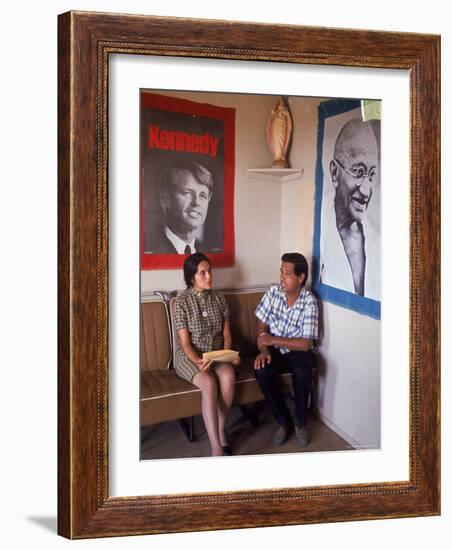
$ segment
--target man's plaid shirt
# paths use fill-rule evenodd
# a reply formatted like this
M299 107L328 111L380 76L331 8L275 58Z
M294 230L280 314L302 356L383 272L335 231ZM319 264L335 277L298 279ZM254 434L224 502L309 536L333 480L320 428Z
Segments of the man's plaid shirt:
M318 338L318 309L316 300L312 293L307 290L303 287L298 298L291 307L288 307L285 292L280 289L279 285L272 285L263 297L255 311L255 315L264 323L268 325L271 335L286 338L303 338L315 340ZM282 354L288 353L290 350L286 348L279 348Z

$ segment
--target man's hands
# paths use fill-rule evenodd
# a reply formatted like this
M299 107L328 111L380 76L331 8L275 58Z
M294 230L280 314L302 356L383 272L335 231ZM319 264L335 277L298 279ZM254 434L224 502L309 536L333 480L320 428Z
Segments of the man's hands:
M260 350L263 346L269 346L273 345L273 336L265 332L264 332L260 334L259 335L257 341L257 345Z
M271 363L271 355L267 347L273 345L273 336L265 332L261 332L257 339L257 345L260 351L254 362L254 369L260 369Z
M270 364L271 360L271 356L269 350L264 348L258 355L255 359L254 364L254 369L258 370L259 369L264 367L269 364Z

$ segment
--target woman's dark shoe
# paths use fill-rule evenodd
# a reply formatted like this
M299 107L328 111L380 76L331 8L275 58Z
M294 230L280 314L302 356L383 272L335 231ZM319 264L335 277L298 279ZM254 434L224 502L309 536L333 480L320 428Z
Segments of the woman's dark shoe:
M224 456L231 456L233 455L232 451L232 447L231 449L230 445L225 445L223 446L222 447Z

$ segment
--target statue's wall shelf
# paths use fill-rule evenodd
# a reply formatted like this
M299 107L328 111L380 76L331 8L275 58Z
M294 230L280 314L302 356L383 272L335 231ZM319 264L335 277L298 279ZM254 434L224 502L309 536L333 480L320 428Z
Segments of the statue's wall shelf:
M280 183L298 180L302 178L304 170L300 168L296 169L282 168L281 169L275 168L251 168L247 170L248 177L254 179L258 179L267 181L282 182Z

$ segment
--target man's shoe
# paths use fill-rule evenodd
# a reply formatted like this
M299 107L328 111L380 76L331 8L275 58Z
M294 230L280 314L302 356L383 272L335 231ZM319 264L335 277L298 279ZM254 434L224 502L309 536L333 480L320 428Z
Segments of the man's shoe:
M287 439L289 435L289 428L284 425L280 424L277 429L273 436L272 440L275 445L278 446L282 445Z
M310 439L309 433L305 427L300 425L295 425L295 433L299 443L301 447L305 447L309 445Z

